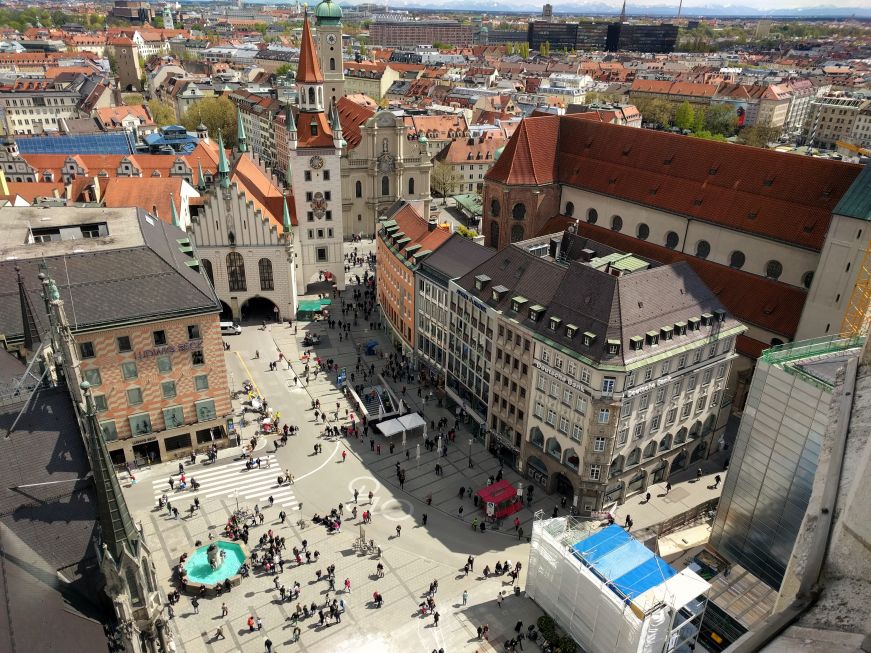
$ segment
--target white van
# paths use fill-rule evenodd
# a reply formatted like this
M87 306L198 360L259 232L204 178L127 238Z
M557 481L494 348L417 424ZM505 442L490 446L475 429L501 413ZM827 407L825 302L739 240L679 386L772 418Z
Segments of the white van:
M222 335L239 335L242 331L241 326L233 322L220 322L220 330Z

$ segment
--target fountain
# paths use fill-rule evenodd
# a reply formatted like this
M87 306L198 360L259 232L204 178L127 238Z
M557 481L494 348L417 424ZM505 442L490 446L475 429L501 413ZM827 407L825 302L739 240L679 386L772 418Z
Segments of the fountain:
M238 586L241 582L240 569L249 557L248 548L242 543L222 539L218 539L191 552L184 564L187 592L198 594L203 586L212 591L218 584L222 584L229 579L231 586Z

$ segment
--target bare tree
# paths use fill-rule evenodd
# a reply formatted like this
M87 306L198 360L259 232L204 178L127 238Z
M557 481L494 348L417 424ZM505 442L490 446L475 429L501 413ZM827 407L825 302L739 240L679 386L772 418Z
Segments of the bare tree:
M447 198L454 195L459 184L460 180L459 175L455 172L454 167L443 162L439 162L433 168L431 174L431 187L444 198L445 205Z

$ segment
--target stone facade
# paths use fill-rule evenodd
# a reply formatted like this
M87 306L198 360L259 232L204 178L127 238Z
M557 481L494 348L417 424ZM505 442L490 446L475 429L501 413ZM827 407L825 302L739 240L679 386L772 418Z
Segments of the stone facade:
M484 215L483 226L486 246L499 249L512 243L535 237L545 225L550 217L558 213L560 205L560 188L558 184L551 184L540 186L510 186L487 180L484 186Z

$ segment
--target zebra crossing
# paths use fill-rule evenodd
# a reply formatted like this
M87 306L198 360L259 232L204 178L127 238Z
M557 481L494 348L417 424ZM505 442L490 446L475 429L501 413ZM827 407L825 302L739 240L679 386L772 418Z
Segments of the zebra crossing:
M263 505L271 495L276 505L291 508L298 506L292 485L278 485L278 477L285 475L277 459L273 454L261 456L261 467L249 470L245 468L244 462L236 461L218 466L186 469L187 479L195 478L200 486L198 491L178 490L177 479L175 489L169 489L168 478L151 481L155 503L165 493L171 502L192 499L198 496L202 503L215 498L231 498Z

